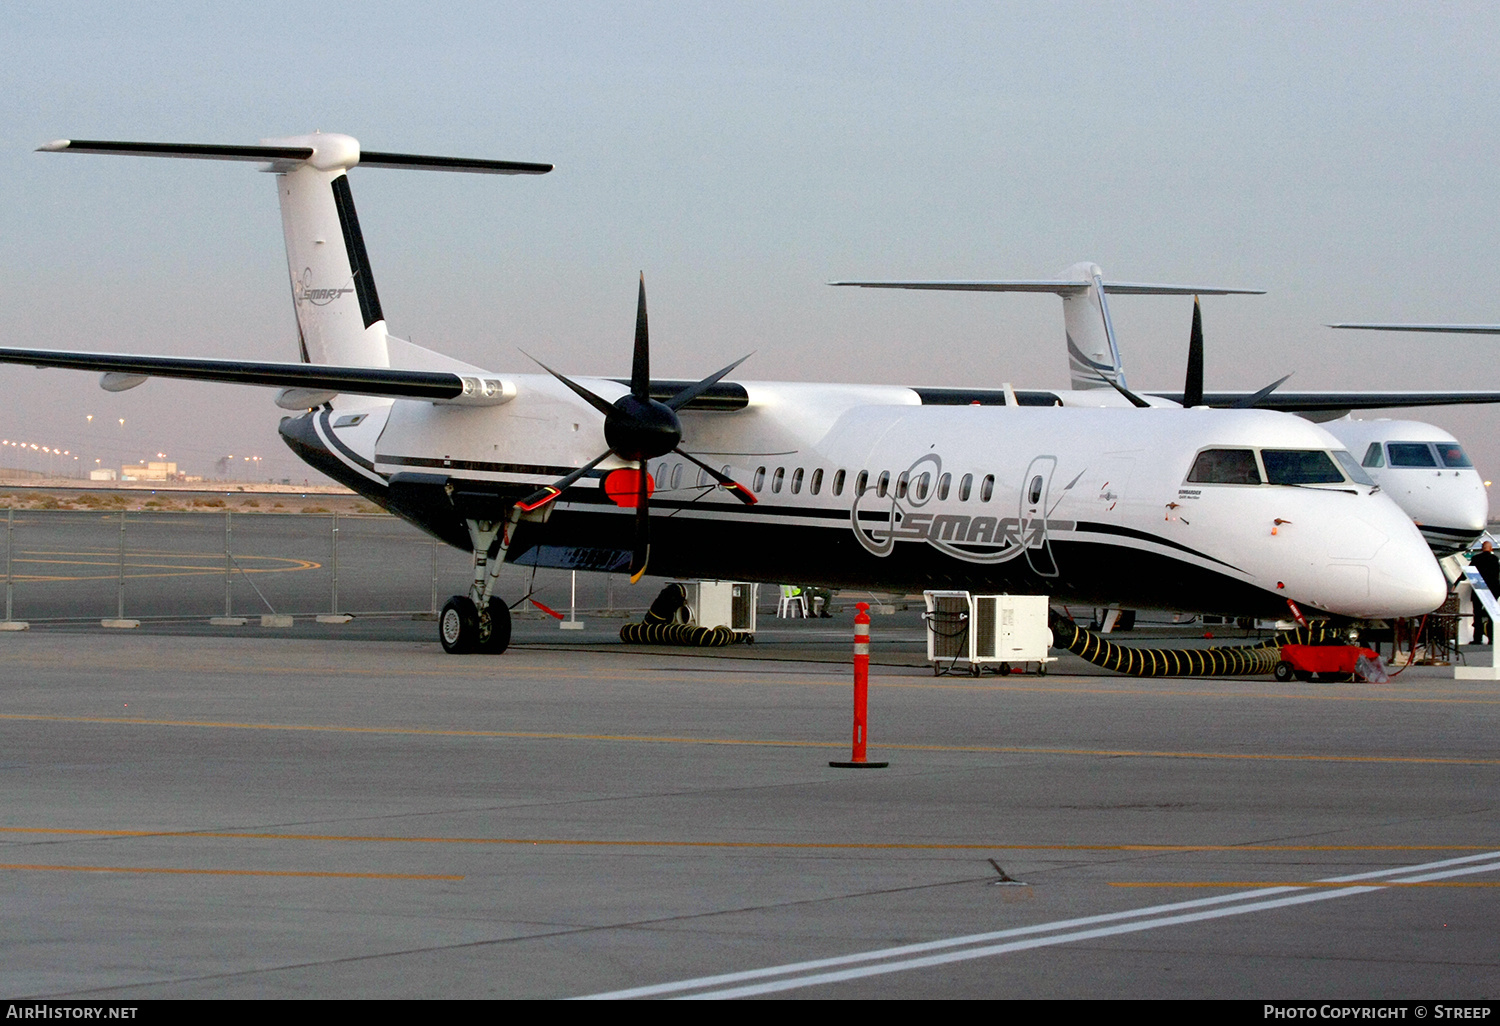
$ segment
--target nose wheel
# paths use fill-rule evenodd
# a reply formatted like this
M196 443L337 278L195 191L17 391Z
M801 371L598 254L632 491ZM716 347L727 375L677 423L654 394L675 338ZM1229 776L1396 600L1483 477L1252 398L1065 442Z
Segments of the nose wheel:
M451 654L479 653L500 654L508 647L511 634L511 621L509 609L503 601L497 598L491 598L483 615L468 596L453 596L444 606L439 618L439 639L445 651Z

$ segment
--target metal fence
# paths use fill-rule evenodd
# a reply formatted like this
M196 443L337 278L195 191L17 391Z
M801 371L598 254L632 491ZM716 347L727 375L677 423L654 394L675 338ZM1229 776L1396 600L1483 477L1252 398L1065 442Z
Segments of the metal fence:
M7 509L4 513L5 621L185 618L230 616L342 614L361 615L435 613L450 595L465 593L472 578L472 557L439 542L400 519L385 514L202 512ZM578 610L632 613L646 608L658 590L647 582L631 589L619 575L580 574L575 581ZM527 594L562 613L568 611L575 583L570 572L511 566L502 571L500 592L511 603Z

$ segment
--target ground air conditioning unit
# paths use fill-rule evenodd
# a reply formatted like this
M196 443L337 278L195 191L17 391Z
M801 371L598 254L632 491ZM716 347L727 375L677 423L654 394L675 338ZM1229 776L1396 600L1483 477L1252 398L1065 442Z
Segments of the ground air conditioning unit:
M978 675L986 666L1007 673L1012 666L1035 664L1038 674L1045 674L1047 665L1054 658L1048 655L1052 639L1048 618L1048 600L1046 596L998 595L975 595L960 591L925 591L928 656L935 674L951 672L962 660L972 675Z
M738 633L754 634L756 627L756 603L758 596L758 585L743 582L697 581L686 584L688 602L692 622L702 627L726 626Z

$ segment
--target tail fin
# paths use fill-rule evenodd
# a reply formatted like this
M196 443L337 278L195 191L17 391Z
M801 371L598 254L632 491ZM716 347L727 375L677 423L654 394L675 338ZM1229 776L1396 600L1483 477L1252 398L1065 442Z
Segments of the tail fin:
M1128 387L1109 314L1101 268L1091 263L1077 263L1060 273L1057 278L1077 282L1079 287L1062 293L1066 347L1072 389L1081 390L1109 387L1110 382L1121 387Z
M302 361L340 366L389 367L385 321L354 206L346 170L359 161L358 143L346 136L315 136L265 141L269 145L288 147L311 144L320 167L309 160L281 170L277 182L294 309L298 326Z
M342 134L317 134L264 141L260 146L249 146L61 140L39 148L49 152L74 152L261 162L276 173L292 293L303 362L356 367L383 368L391 365L385 323L346 174L357 164L378 167L505 174L541 174L552 170L552 165L368 151L362 152L358 141Z
M1081 390L1109 387L1128 388L1105 294L1164 295L1200 295L1263 294L1264 290L1204 286L1170 285L1104 281L1099 266L1084 261L1067 268L1053 279L1039 280L970 281L835 281L830 285L950 291L1013 292L1052 292L1063 299L1065 335L1072 389Z

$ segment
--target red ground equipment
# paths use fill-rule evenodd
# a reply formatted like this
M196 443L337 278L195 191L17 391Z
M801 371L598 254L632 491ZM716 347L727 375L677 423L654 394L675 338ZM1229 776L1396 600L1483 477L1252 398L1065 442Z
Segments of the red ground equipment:
M1281 647L1281 659L1275 666L1274 673L1276 680L1285 682L1293 678L1303 681L1312 680L1315 673L1320 681L1349 681L1355 679L1358 662L1362 656L1372 662L1379 659L1378 653L1360 646L1319 646L1292 644Z

